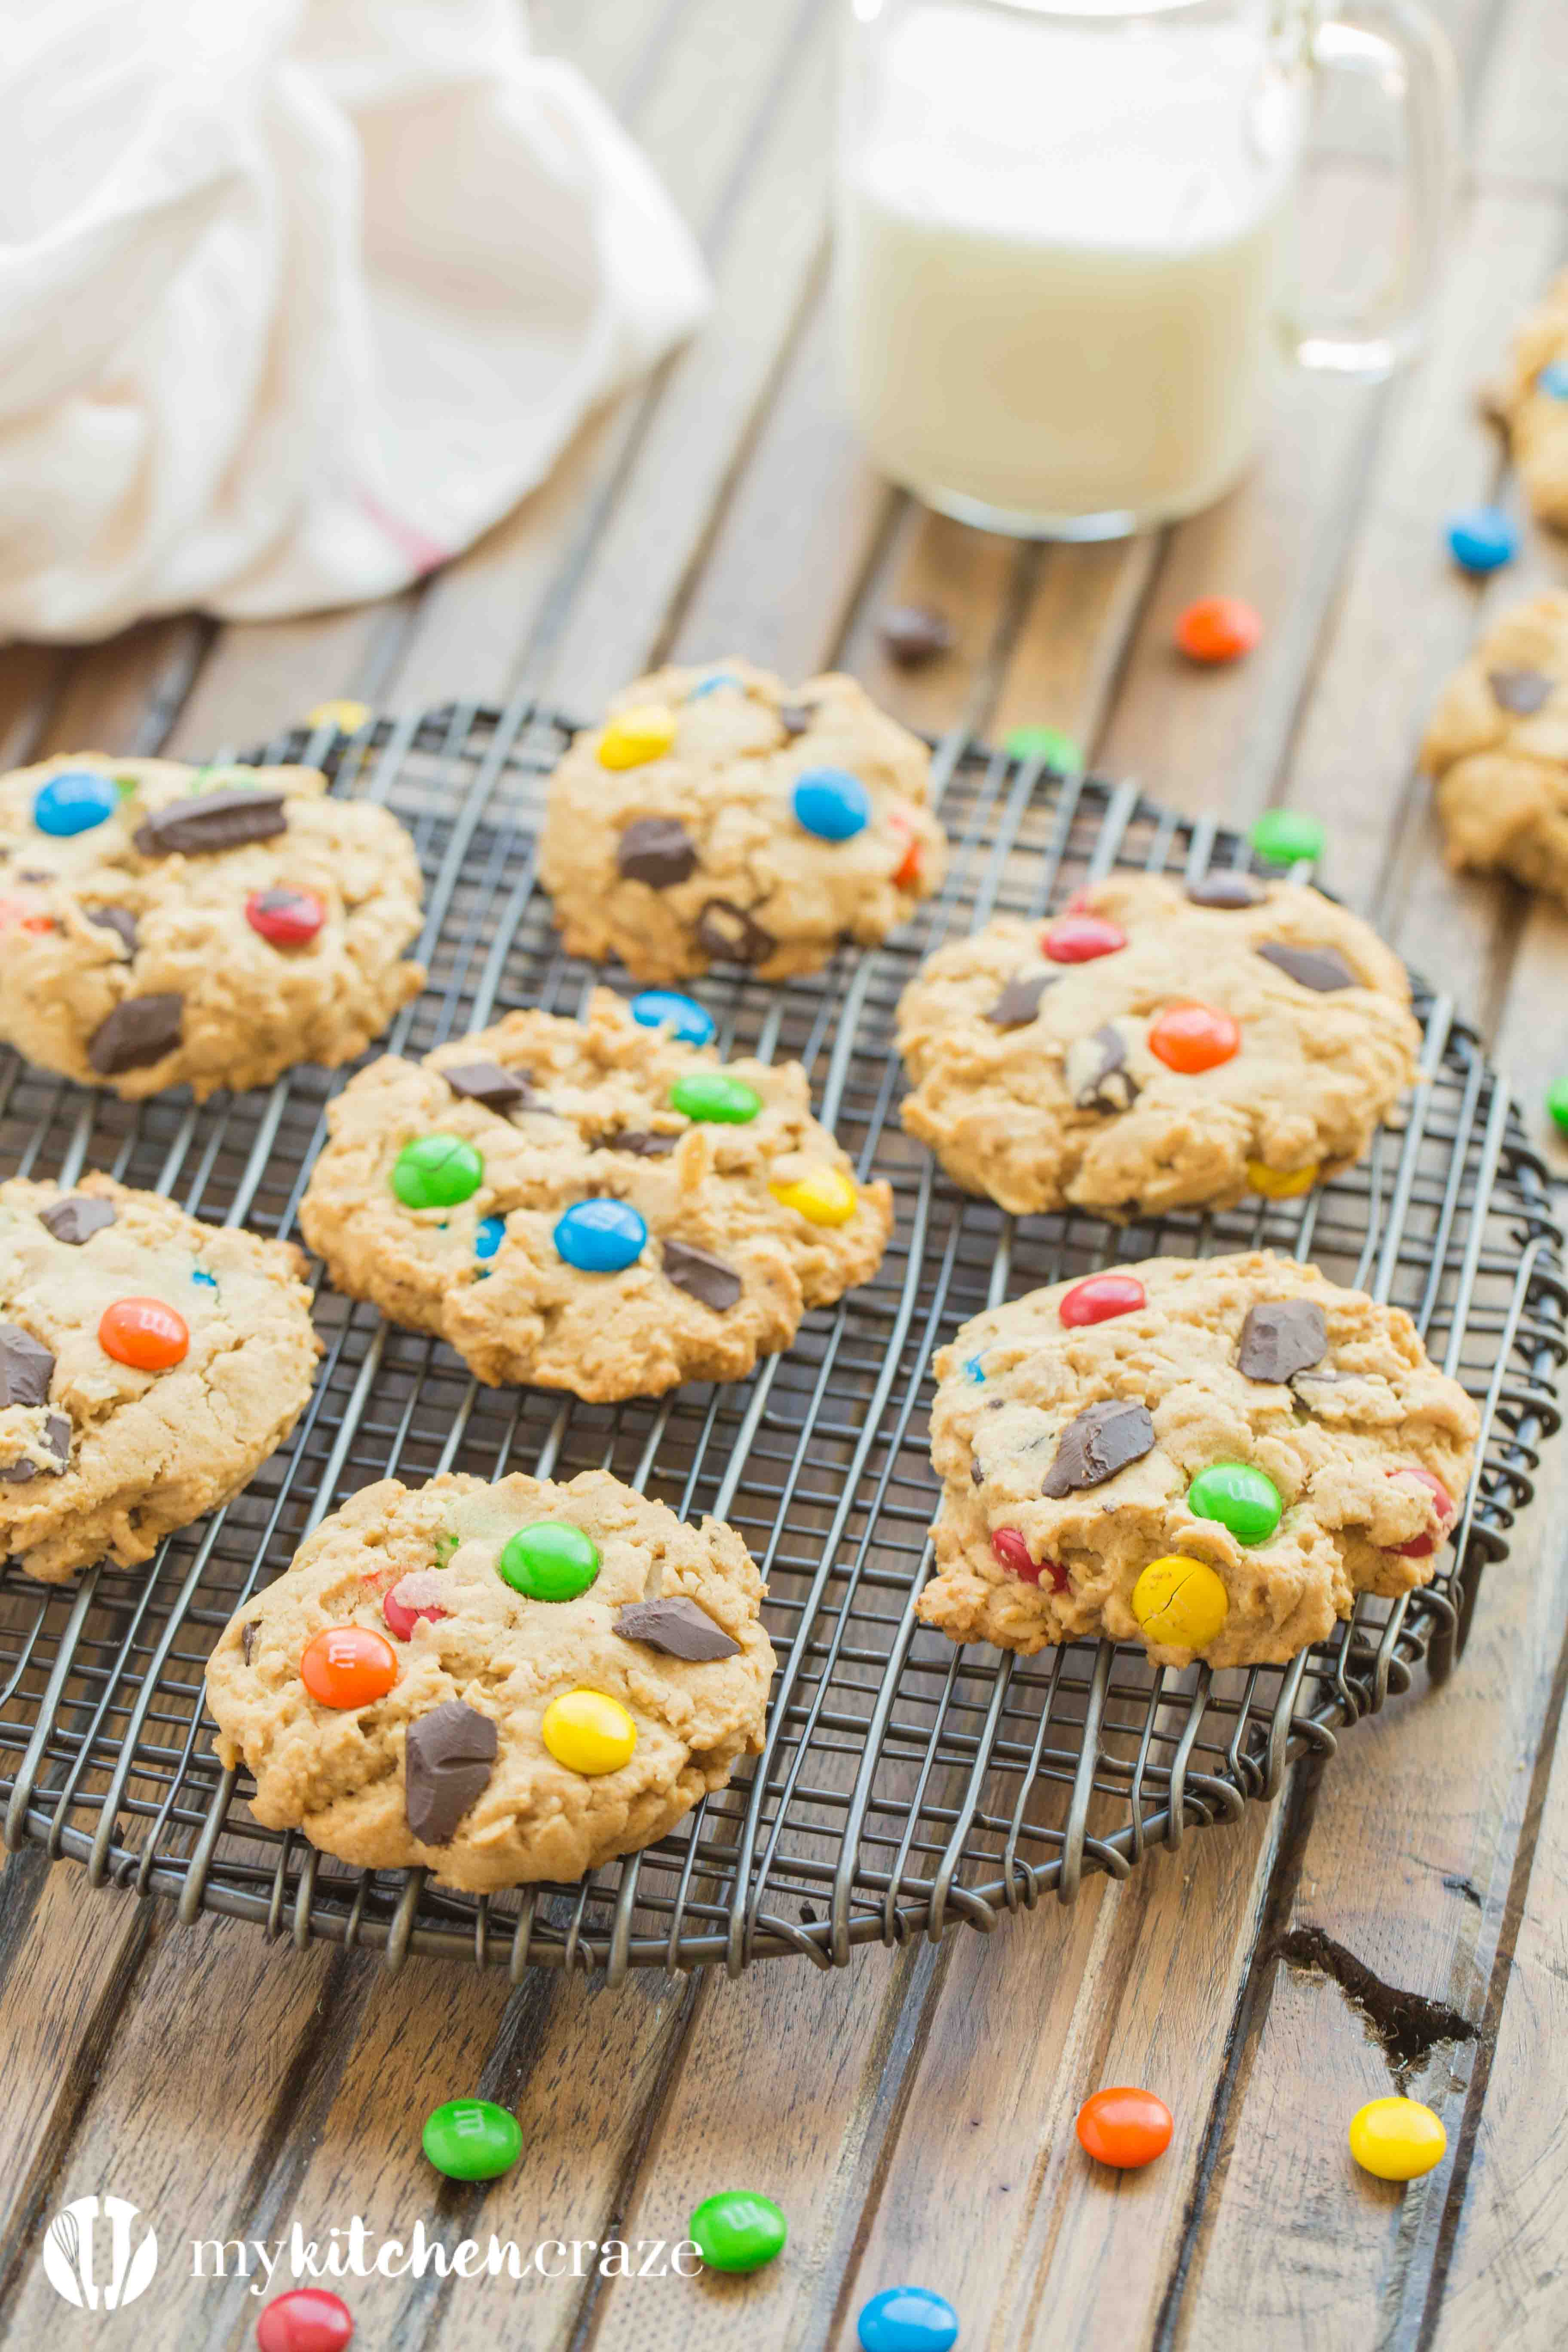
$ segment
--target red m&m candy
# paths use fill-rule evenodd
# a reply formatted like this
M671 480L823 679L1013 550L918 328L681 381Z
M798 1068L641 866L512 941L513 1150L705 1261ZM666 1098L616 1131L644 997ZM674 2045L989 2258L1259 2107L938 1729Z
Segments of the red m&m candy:
M315 893L302 888L280 887L250 893L245 908L247 921L258 935L277 947L308 944L320 930L326 919L326 905Z
M328 1629L311 1639L300 1656L300 1676L310 1696L325 1706L343 1710L358 1709L386 1695L398 1678L395 1654L384 1636L366 1627L344 1626Z
M1174 2122L1168 2106L1152 2093L1132 2086L1110 2086L1092 2095L1080 2107L1077 2120L1077 2134L1087 2153L1097 2161L1119 2168L1141 2168L1163 2154L1172 2136Z
M1069 1289L1059 1302L1058 1314L1063 1325L1069 1328L1090 1325L1143 1307L1147 1302L1143 1285L1135 1276L1108 1272L1088 1277Z
M189 1348L189 1328L178 1312L157 1298L133 1297L116 1301L106 1309L100 1320L98 1335L100 1346L110 1357L134 1369L160 1371L182 1361Z
M344 2352L354 2336L354 2323L347 2306L338 2295L321 2288L309 2287L285 2293L266 2306L257 2321L256 2336L259 2352Z
M1185 1075L1198 1074L1226 1063L1239 1051L1240 1034L1237 1024L1228 1013L1195 1002L1168 1005L1152 1024L1146 1039L1151 1052L1174 1072Z
M405 1575L386 1593L383 1601L383 1614L389 1629L399 1640L407 1641L419 1619L436 1622L444 1619L449 1612L440 1605L441 1579L434 1570L416 1570Z
M1458 1506L1441 1481L1433 1474L1421 1467L1413 1465L1388 1471L1389 1477L1409 1477L1419 1481L1430 1489L1435 1499L1438 1523L1436 1532L1424 1534L1391 1548L1399 1556L1419 1559L1429 1557L1436 1549L1438 1542L1447 1532L1458 1514Z
M1033 1559L1023 1534L1016 1528L1003 1528L993 1531L990 1540L994 1556L1023 1580L1034 1583L1047 1581L1058 1591L1065 1590L1068 1582L1067 1572L1060 1564L1050 1560L1037 1562Z
M1045 932L1041 945L1047 959L1061 963L1077 963L1091 961L1123 950L1127 944L1126 936L1118 926L1104 918L1087 912L1064 913Z

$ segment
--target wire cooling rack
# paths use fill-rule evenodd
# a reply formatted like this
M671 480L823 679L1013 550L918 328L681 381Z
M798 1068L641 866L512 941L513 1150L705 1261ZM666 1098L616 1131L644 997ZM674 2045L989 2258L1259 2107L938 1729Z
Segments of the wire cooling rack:
M226 1511L170 1539L148 1569L89 1570L72 1590L0 1577L0 1784L7 1838L85 1864L89 1879L263 1923L270 1933L382 1948L395 1968L410 1949L524 1969L727 1966L792 1952L828 1967L860 1944L992 1925L1049 1891L1069 1902L1088 1870L1125 1877L1149 1846L1229 1819L1277 1790L1287 1764L1407 1686L1418 1663L1443 1673L1462 1643L1481 1567L1500 1559L1550 1431L1568 1305L1544 1175L1473 1034L1425 990L1422 1080L1363 1166L1302 1200L1109 1226L1081 1214L1016 1221L952 1188L898 1124L894 1005L921 956L1001 909L1033 914L1115 866L1191 871L1247 859L1237 838L1152 807L1136 790L1006 760L952 739L939 749L935 775L954 853L947 887L893 945L779 988L730 969L701 984L726 1052L800 1058L822 1115L859 1166L893 1182L897 1233L877 1280L805 1321L795 1346L743 1382L612 1407L475 1384L455 1354L323 1289L316 1311L327 1351L312 1401L294 1435ZM925 1444L933 1349L984 1305L1120 1260L1266 1244L1409 1308L1435 1356L1483 1406L1485 1461L1434 1583L1393 1603L1363 1597L1352 1622L1286 1667L1173 1673L1102 1641L1020 1658L949 1643L914 1620L936 1490ZM768 1577L767 1622L779 1655L763 1754L661 1843L573 1886L464 1897L416 1873L354 1871L249 1818L246 1780L219 1768L201 1706L204 1660L236 1605L285 1568L306 1533L351 1492L389 1473L416 1484L439 1470L568 1475L601 1465L689 1514L731 1518ZM570 735L563 720L522 700L279 740L263 756L321 761L339 790L386 802L410 826L426 873L428 988L395 1024L391 1048L416 1053L517 1005L575 1011L595 975L561 954L534 870L542 782ZM174 1095L132 1108L6 1059L0 1061L0 1166L71 1181L87 1166L172 1195L201 1217L290 1235L334 1079L305 1067L271 1090L194 1106Z

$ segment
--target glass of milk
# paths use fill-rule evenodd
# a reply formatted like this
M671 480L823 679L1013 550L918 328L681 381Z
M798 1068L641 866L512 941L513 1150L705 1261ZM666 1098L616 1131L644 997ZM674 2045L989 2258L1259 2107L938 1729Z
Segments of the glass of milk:
M1202 509L1230 487L1256 448L1276 373L1290 360L1353 373L1386 373L1409 346L1435 270L1454 181L1458 135L1454 68L1444 36L1407 0L1358 0L1334 19L1303 0L850 0L842 89L836 295L852 409L878 463L933 508L995 531L1079 540L1115 537ZM1312 331L1286 317L1292 215L1315 85L1351 75L1373 104L1399 113L1406 189L1402 234L1384 284L1360 316Z

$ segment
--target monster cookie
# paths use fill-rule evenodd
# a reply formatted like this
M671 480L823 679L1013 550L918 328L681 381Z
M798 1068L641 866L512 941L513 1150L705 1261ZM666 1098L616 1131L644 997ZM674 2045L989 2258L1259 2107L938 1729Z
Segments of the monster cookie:
M586 1026L541 1012L521 1013L415 1062L385 1055L359 1075L327 1108L330 1133L300 1211L303 1231L342 1290L374 1302L392 1320L446 1338L485 1382L527 1381L598 1401L659 1392L689 1379L733 1380L793 1339L805 1308L830 1302L876 1272L891 1227L891 1196L887 1183L857 1184L847 1158L811 1116L806 1077L798 1065L730 1064L680 1041L678 1013L648 1028L604 991L595 992Z
M559 1485L515 1473L496 1484L446 1472L415 1492L390 1479L363 1489L311 1535L285 1575L242 1608L222 1635L206 1668L221 1759L254 1774L253 1811L269 1828L300 1828L317 1846L358 1867L426 1866L450 1885L480 1892L542 1878L565 1881L667 1833L706 1792L723 1786L739 1757L759 1750L774 1654L759 1621L762 1580L738 1534L712 1518L696 1528L601 1471Z
M422 967L401 958L420 928L420 876L413 845L398 821L378 805L331 798L318 771L226 766L196 771L171 762L88 755L52 761L0 780L0 1033L35 1063L134 1099L187 1081L200 1100L217 1088L263 1086L301 1060L335 1066L359 1054L424 983Z
M1025 1652L1086 1635L1141 1643L1162 1665L1278 1664L1326 1635L1363 1591L1392 1598L1431 1580L1437 1546L1454 1528L1470 1475L1479 1418L1466 1391L1430 1363L1407 1314L1331 1284L1311 1265L1257 1254L1205 1260L1157 1259L1042 1290L974 1318L938 1356L931 1449L944 1491L934 1529L937 1570L918 1603L920 1616L957 1641L981 1639Z
M1436 779L1436 796L1451 864L1458 867L1503 868L1527 886L1568 900L1568 592L1552 589L1514 608L1498 621L1447 687L1428 723L1421 751L1422 765Z
M106 1556L127 1567L150 1558L163 1536L232 1498L289 1433L310 1393L318 1350L300 1254L289 1244L196 1222L167 1201L90 1173L72 1191L17 1179L0 1186L0 1550L33 1577L54 1583Z
M1079 892L1068 909L1046 921L1002 918L932 956L903 993L898 1040L915 1087L901 1111L906 1127L931 1145L953 1181L1017 1213L1079 1205L1110 1216L1192 1203L1232 1203L1247 1191L1289 1196L1355 1160L1415 1069L1419 1039L1403 968L1363 922L1312 890L1225 871L1185 884L1150 876L1119 876Z
M667 669L638 681L614 699L605 725L579 736L552 778L539 862L569 951L600 961L614 952L640 981L677 980L725 961L746 965L769 981L818 969L842 938L876 945L939 885L945 864L945 836L926 806L930 756L924 745L876 709L853 678L823 675L791 691L771 676L736 660L709 670Z
M1509 430L1513 457L1535 512L1542 520L1568 530L1568 270L1562 273L1540 305L1522 321L1517 332L1510 368L1494 398L1497 413Z

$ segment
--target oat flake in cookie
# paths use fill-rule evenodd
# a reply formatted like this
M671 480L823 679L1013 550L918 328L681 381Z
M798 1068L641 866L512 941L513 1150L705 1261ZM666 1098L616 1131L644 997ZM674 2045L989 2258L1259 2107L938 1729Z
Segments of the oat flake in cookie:
M1080 1206L1111 1217L1189 1204L1229 1205L1249 1191L1289 1194L1354 1162L1415 1071L1419 1038L1404 968L1363 922L1308 887L1259 884L1254 902L1219 902L1166 877L1129 875L1085 888L1070 911L1033 922L1005 916L933 954L905 991L899 1008L899 1043L913 1086L901 1108L904 1126L931 1145L953 1181L1017 1213Z
M1479 1416L1467 1393L1429 1361L1407 1314L1329 1283L1313 1266L1261 1253L1202 1260L1156 1259L1117 1268L1121 1310L1078 1321L1069 1283L1041 1290L972 1319L937 1356L931 1452L944 1492L933 1531L938 1568L918 1603L921 1617L956 1641L983 1640L1026 1653L1083 1636L1142 1643L1159 1664L1227 1666L1281 1662L1327 1635L1363 1591L1391 1598L1431 1580L1438 1547L1455 1525L1472 1470Z
M421 879L413 844L397 820L378 805L330 797L320 772L300 768L191 767L90 753L58 759L0 779L0 1034L35 1063L132 1100L187 1082L197 1097L268 1084L300 1061L334 1066L360 1054L423 984L423 969L404 956L421 927Z
M301 1254L289 1244L196 1222L168 1201L89 1173L72 1190L17 1179L0 1186L0 1550L33 1577L55 1583L105 1557L128 1567L150 1558L162 1538L232 1498L289 1433L310 1395L319 1354Z
M891 1192L886 1182L857 1183L849 1159L811 1115L808 1085L799 1064L719 1063L715 1055L638 1024L609 992L595 992L586 1025L541 1012L520 1013L416 1062L384 1055L328 1104L329 1141L316 1162L300 1211L301 1228L340 1290L374 1302L390 1319L447 1339L483 1381L562 1388L595 1402L660 1392L684 1381L743 1378L760 1357L790 1345L805 1308L830 1303L877 1271L892 1223ZM509 1072L522 1085L518 1096L497 1078Z
M1444 689L1425 733L1421 764L1433 778L1449 863L1456 867L1507 871L1530 888L1545 890L1568 905L1568 590L1548 590L1509 610L1495 623Z
M852 677L825 674L795 689L740 659L697 668L668 668L638 680L614 698L605 725L579 735L552 778L539 857L568 951L600 961L616 954L641 982L697 976L717 962L740 963L767 981L817 970L843 939L876 945L940 885L946 864L945 836L928 807L930 751L876 707Z
M545 1878L563 1882L666 1833L747 1754L759 1751L774 1655L759 1619L762 1580L739 1535L721 1521L691 1525L601 1471L560 1485L516 1473L494 1485L463 1474L441 1474L415 1492L390 1479L362 1490L315 1530L283 1577L241 1607L207 1663L207 1695L222 1760L255 1776L254 1813L268 1828L300 1828L319 1848L361 1868L428 1867L445 1884L479 1892ZM571 1598L532 1598L519 1568L543 1525L582 1562ZM671 1651L668 1621L687 1623L685 1649Z

